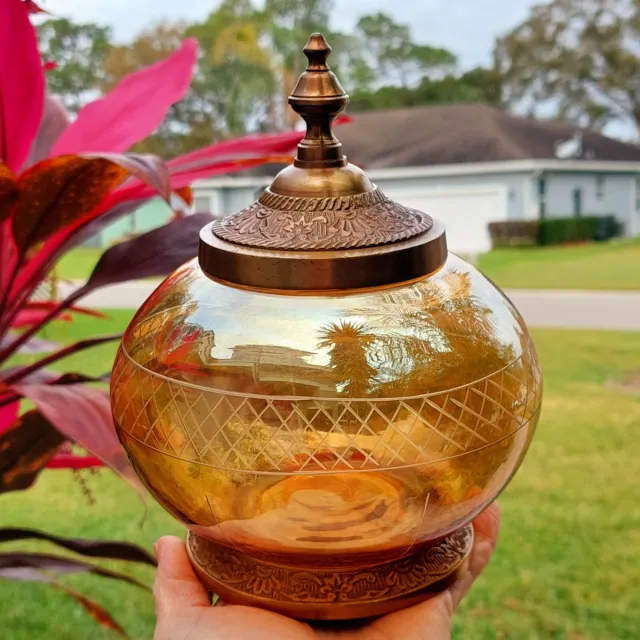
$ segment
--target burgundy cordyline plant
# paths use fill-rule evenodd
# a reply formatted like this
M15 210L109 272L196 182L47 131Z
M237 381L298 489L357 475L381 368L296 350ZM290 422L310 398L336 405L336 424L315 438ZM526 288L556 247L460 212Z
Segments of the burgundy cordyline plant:
M86 283L62 301L34 302L33 294L46 279L61 256L120 217L133 213L142 203L158 196L172 203L174 192L189 200L188 187L194 180L250 167L290 154L303 135L299 132L246 137L211 146L165 162L155 157L124 153L155 130L170 107L187 93L197 57L197 42L188 38L169 58L124 79L110 94L85 106L72 123L59 100L46 94L44 68L29 15L39 10L31 0L0 0L0 493L28 489L44 468L81 468L105 464L133 485L138 484L117 440L104 387L105 379L52 371L48 367L74 353L120 338L113 335L92 338L61 348L37 337L48 323L80 313L98 314L76 305L82 297L100 287L124 281L167 274L195 254L199 228L207 222L207 214L177 216L169 224L112 247L104 252ZM0 578L49 582L77 600L94 619L124 636L124 631L104 608L57 581L56 574L89 572L147 587L131 577L73 556L11 551L0 554ZM28 539L45 540L82 556L155 564L154 557L135 545L119 542L67 539L31 529L0 528L0 543ZM41 351L40 360L19 367L14 356ZM25 399L32 408L24 410Z

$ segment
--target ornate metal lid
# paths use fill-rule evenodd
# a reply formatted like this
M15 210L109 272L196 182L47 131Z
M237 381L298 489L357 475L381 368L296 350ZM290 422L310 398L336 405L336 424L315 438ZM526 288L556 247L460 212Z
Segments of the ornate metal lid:
M332 122L348 103L348 96L326 62L331 50L322 34L313 34L304 49L309 63L289 99L290 106L307 122L307 133L299 145L295 162L280 172L256 202L247 208L205 227L200 234L199 262L204 272L211 277L234 285L292 291L327 291L364 288L389 285L421 278L439 269L445 261L447 253L444 227L425 213L406 207L387 198L358 167L348 163L341 144L332 132Z

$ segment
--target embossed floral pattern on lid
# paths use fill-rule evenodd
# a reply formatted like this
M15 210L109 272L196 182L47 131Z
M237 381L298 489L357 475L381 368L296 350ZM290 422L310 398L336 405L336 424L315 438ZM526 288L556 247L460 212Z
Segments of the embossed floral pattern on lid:
M291 250L335 250L376 246L408 239L428 231L434 224L428 215L389 200L380 190L375 189L366 193L341 197L312 198L285 196L266 190L256 203L241 211L215 223L212 228L214 234L225 241L247 246Z

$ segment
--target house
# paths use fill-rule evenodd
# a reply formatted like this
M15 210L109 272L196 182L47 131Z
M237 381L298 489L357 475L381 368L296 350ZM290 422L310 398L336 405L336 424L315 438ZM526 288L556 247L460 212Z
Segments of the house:
M640 148L564 122L535 120L516 116L487 105L461 104L448 106L387 110L352 115L353 122L337 127L336 132L350 161L364 168L375 183L391 198L439 218L446 224L449 246L454 251L465 254L476 254L491 249L487 225L491 221L595 215L615 215L627 236L640 235ZM242 209L254 201L281 167L270 165L253 172L201 181L194 186L196 211L207 211L222 216Z

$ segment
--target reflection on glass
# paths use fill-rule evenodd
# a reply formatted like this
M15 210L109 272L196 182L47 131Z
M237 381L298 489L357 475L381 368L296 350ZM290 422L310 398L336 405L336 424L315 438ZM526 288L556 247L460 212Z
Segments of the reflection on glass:
M325 562L329 565L398 557L461 526L489 503L506 484L524 455L537 421L541 397L541 379L536 355L521 318L502 294L474 268L453 255L441 271L418 282L387 289L341 296L287 296L229 288L206 279L194 260L168 279L141 309L126 334L114 367L112 397L119 434L138 472L160 503L197 533L252 554L291 563Z

